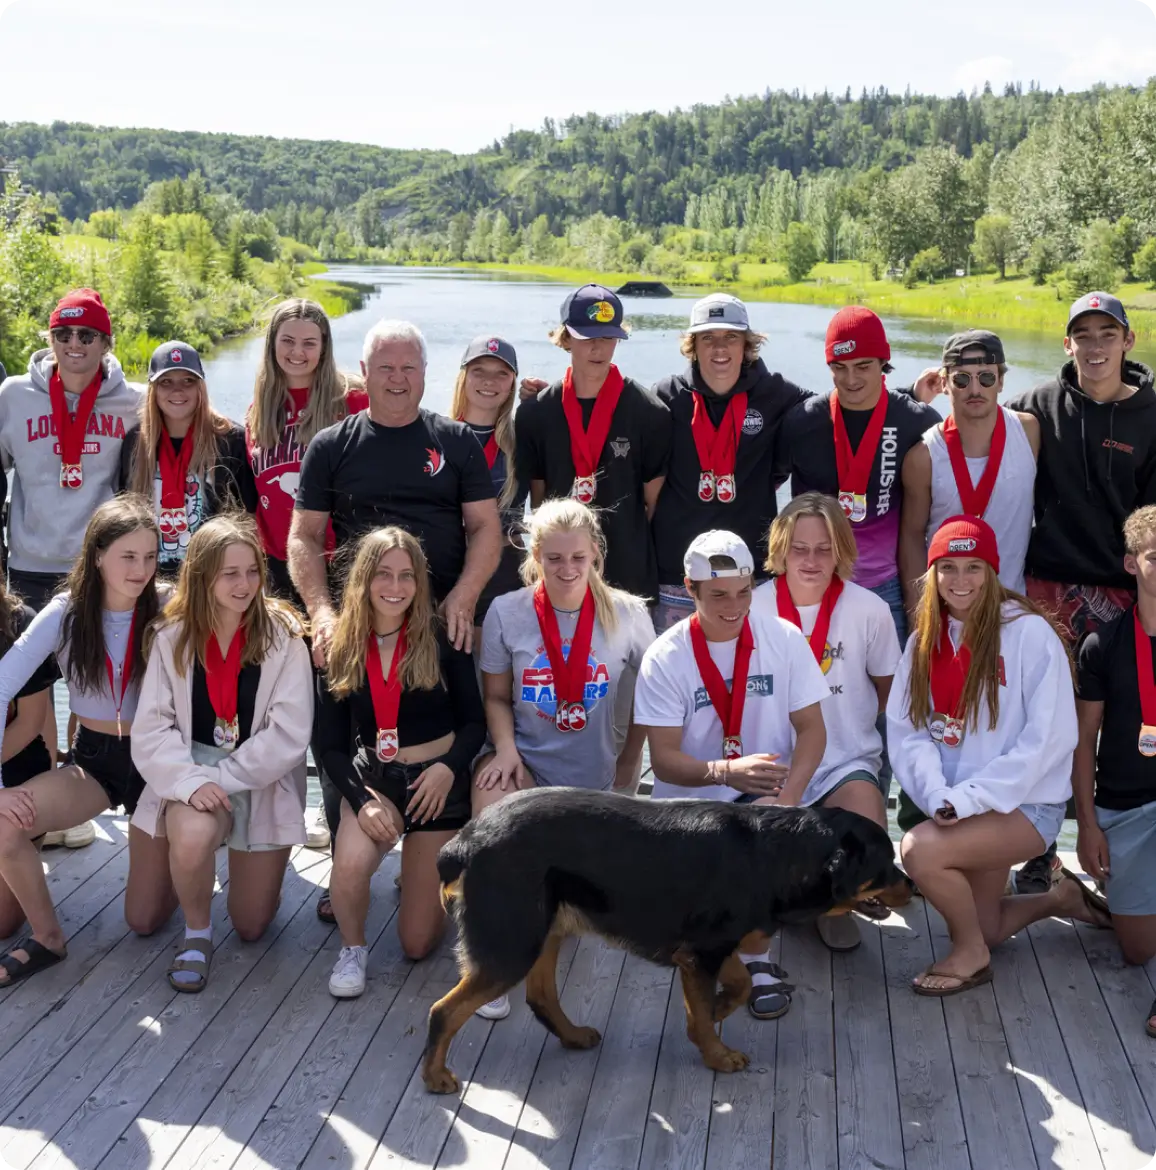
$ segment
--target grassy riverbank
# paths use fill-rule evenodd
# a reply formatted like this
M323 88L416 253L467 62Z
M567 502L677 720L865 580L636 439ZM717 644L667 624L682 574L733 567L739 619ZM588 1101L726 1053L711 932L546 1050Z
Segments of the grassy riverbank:
M872 280L869 266L857 263L818 264L808 280L791 284L783 264L739 263L737 279L720 281L711 277L712 263L690 261L686 280L663 282L683 293L722 289L746 300L838 306L862 302L883 315L931 319L962 327L1002 327L1048 331L1062 329L1068 301L1053 286L1035 286L1029 277L1012 275L1003 281L991 273L908 287L895 280ZM574 285L593 280L614 287L630 279L655 279L644 274L619 272L601 273L583 269L507 265L491 263L462 266L498 272L534 275ZM1141 283L1129 283L1115 290L1125 303L1138 338L1148 341L1156 340L1156 291Z

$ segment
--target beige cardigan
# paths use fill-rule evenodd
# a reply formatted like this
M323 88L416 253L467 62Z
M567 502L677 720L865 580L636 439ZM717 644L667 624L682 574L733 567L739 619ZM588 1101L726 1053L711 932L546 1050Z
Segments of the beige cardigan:
M141 687L139 702L131 730L131 759L147 784L130 823L152 836L163 835L162 815L165 801L185 802L205 783L215 782L227 793L251 792L250 839L277 846L305 843L306 753L312 731L313 679L309 653L302 638L289 636L280 623L274 623L277 632L268 655L262 664L249 739L216 765L198 765L192 761L192 671L178 673L173 658L174 626L162 626L158 631Z

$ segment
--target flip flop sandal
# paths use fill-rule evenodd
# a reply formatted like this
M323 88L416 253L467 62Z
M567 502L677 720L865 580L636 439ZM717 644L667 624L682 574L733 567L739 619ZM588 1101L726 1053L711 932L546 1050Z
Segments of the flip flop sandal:
M67 952L60 954L45 947L33 938L29 937L16 943L4 954L0 958L0 969L7 973L7 980L0 984L0 989L12 986L26 978L58 963L66 957ZM21 960L15 957L13 951L22 950L28 955L27 960Z
M174 958L167 971L167 977L170 987L181 993L197 993L203 990L207 984L209 969L214 949L211 939L200 937L190 937L186 935L176 951L178 955L193 951L201 955L201 959L188 959ZM195 982L184 982L172 978L178 972L189 972L198 977Z
M763 1020L772 1020L780 1017L788 1011L791 1005L791 996L795 988L793 984L785 982L786 972L776 964L764 961L746 962L747 968L752 977L761 974L769 975L779 981L773 984L753 985L748 1001L748 1009L753 1017Z
M912 987L915 994L929 997L948 998L993 981L993 970L989 964L969 977L961 977L953 973L937 970L934 966L928 969L921 978L929 975L958 980L958 986L943 988L932 988L913 983Z
M858 903L856 907L857 913L872 920L879 921L887 919L890 915L890 910L879 898L871 898Z
M826 915L816 919L816 927L820 938L828 949L838 952L849 952L861 945L861 935L859 925L852 914L840 914L835 916Z
M332 909L329 892L326 888L321 894L316 905L316 912L318 919L325 923L332 925L336 925L336 917Z
M1156 1039L1156 1026L1153 1022L1156 1017L1156 1000L1154 1000L1150 1008L1145 1025L1145 1030L1148 1036Z
M1095 915L1099 915L1108 921L1098 921L1093 924L1096 929L1112 929L1112 915L1106 899L1101 895L1089 889L1077 875L1065 867L1061 867L1061 879L1070 879L1076 883L1080 891L1085 906Z

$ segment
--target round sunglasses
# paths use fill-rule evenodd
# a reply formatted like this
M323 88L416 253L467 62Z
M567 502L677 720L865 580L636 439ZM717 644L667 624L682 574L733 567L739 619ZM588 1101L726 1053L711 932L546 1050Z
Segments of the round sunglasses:
M963 390L969 387L973 377L985 388L990 388L998 382L998 375L989 371L982 371L975 374L962 370L956 370L951 377L952 384L957 388Z

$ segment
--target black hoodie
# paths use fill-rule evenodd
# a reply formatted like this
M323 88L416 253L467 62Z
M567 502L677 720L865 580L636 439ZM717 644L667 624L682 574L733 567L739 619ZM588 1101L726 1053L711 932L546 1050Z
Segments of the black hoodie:
M1135 581L1124 569L1123 521L1135 508L1156 502L1156 394L1153 371L1140 363L1125 361L1124 380L1139 389L1128 398L1099 404L1079 389L1074 361L1064 364L1057 378L1005 403L1009 409L1029 412L1041 422L1041 448L1035 487L1035 521L1025 567L1029 576L1072 585L1132 587Z
M790 408L809 395L777 373L770 373L761 359L745 365L734 388L725 395L717 395L708 389L695 363L683 373L661 379L652 390L671 411L673 430L668 469L652 522L660 584L681 584L684 577L683 558L690 543L699 535L716 527L736 532L749 547L756 562L756 575L763 576L767 531L777 512L772 453L780 422ZM700 467L691 429L695 394L703 398L713 426L719 426L733 394L745 391L749 396L735 466L736 496L730 503L700 501L698 494Z

